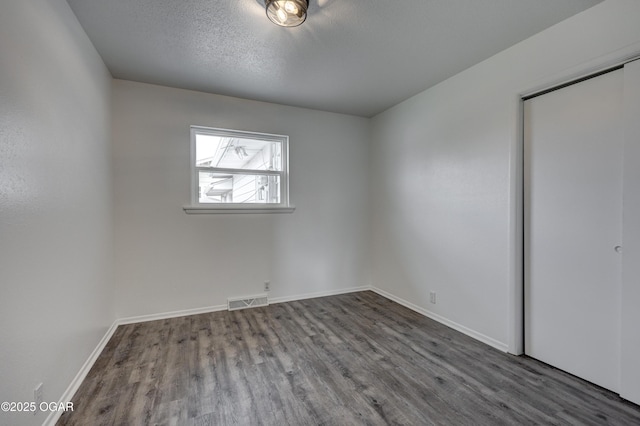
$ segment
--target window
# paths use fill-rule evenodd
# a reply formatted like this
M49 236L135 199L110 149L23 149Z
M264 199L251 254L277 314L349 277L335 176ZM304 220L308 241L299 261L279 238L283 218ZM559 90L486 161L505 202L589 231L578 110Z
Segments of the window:
M191 135L192 205L184 208L187 213L275 212L294 211L289 205L288 192L288 136L191 126Z

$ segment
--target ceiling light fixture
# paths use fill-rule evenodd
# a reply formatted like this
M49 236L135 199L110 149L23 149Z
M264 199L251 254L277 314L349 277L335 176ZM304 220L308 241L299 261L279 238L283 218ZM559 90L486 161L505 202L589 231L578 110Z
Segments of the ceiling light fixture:
M295 27L300 25L306 20L308 5L308 0L265 0L266 12L268 18L277 25L285 27Z

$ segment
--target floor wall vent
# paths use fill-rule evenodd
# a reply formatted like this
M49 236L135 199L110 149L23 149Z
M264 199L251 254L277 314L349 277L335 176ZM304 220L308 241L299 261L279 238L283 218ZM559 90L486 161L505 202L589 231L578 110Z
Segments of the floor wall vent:
M269 305L268 299L268 295L260 295L258 296L254 296L238 298L228 298L228 310L230 311L249 308L267 306Z

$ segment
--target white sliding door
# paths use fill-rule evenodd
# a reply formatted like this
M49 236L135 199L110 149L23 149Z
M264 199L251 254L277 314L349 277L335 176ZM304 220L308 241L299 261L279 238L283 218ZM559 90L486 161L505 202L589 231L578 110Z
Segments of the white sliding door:
M624 130L623 121L623 70L619 69L525 101L524 107L525 263L525 353L535 358L614 391L620 389L621 271L622 220L622 177Z
M640 59L625 65L624 71L625 111L625 131L623 217L623 243L624 247L623 258L622 311L622 364L621 385L620 396L640 405L640 243Z

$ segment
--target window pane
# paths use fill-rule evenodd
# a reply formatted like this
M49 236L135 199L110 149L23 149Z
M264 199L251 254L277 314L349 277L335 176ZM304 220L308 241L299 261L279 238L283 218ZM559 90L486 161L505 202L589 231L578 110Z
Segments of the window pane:
M214 173L203 171L199 171L199 203L254 203L259 204L280 203L280 176L275 175L257 175L235 174Z
M268 141L247 138L225 137L203 134L196 134L196 167L213 167L237 169L265 170L282 171L282 147L280 142Z

